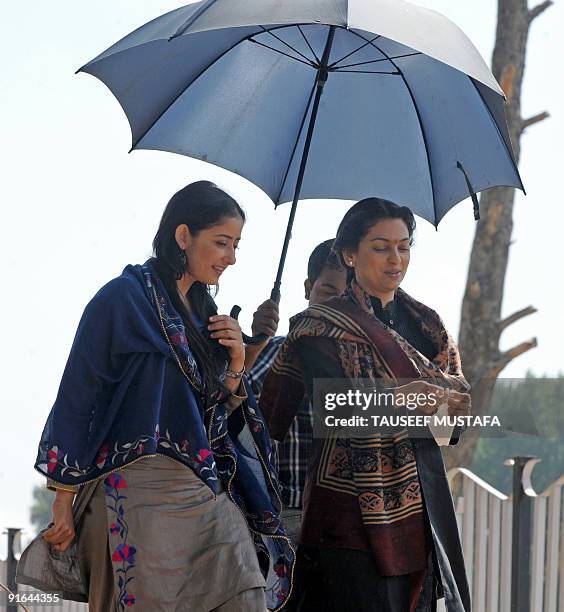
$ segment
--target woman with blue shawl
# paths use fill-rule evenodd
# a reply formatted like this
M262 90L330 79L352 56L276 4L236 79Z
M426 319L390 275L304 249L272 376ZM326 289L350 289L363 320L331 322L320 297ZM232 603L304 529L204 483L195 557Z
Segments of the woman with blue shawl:
M236 201L212 183L201 181L184 187L169 201L154 241L154 257L142 265L128 265L120 276L103 287L89 303L80 322L56 400L44 430L35 467L48 478L48 485L56 491L52 524L29 549L43 545L53 562L72 551L69 574L58 578L66 595L75 599L88 599L91 611L134 609L139 611L260 612L282 608L291 590L293 552L278 517L280 504L269 439L257 405L244 380L245 347L237 320L219 314L208 290L233 263L246 216ZM33 576L33 552L25 551L17 574L20 582L39 586L42 580ZM68 583L76 566L83 588Z

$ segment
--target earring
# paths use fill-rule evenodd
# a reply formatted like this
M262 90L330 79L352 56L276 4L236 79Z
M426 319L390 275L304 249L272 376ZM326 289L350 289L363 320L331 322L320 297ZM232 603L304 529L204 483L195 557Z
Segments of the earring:
M182 249L180 249L180 258L182 266L185 267L187 263L187 259L185 251Z

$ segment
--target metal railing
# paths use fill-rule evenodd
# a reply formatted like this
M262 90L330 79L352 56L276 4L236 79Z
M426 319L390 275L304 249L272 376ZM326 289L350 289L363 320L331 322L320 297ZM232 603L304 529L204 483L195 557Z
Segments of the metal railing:
M453 468L447 474L454 499L458 526L462 544L467 574L475 612L564 612L564 566L562 559L564 552L564 506L562 502L564 475L539 494L535 493L531 483L532 470L540 460L534 457L515 457L504 463L513 467L513 491L509 497L490 485L466 468Z

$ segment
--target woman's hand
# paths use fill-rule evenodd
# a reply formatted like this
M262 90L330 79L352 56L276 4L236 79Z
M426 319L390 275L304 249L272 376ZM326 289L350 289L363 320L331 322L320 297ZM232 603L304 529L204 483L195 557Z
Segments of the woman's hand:
M57 490L56 497L52 505L52 520L53 524L43 535L44 540L48 543L52 545L55 550L63 552L68 548L75 536L74 526L72 512L72 505L74 496L73 492L61 490Z
M414 380L409 383L394 389L394 394L402 393L405 397L409 394L417 396L417 405L416 410L420 413L424 415L430 416L436 413L442 402L445 391L442 387L427 382L423 380ZM428 401L420 402L421 395L425 395Z
M242 332L238 321L227 315L214 315L209 318L210 323L207 327L210 332L210 337L215 339L222 345L228 349L230 357L230 369L235 369L239 370L243 368L245 357L245 347L242 336Z
M467 393L463 393L450 389L446 389L447 394L448 414L450 416L467 416L471 414L471 395Z

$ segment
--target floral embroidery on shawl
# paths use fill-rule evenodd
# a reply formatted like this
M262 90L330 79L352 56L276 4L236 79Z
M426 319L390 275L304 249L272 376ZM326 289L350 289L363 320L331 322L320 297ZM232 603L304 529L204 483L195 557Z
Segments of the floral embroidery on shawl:
M174 441L167 429L164 436L160 435L159 427L156 426L154 433L141 436L132 441L120 444L115 443L111 450L108 444L102 445L95 462L95 467L102 472L108 469L112 469L126 465L132 460L142 455L150 448L160 449L166 449L167 453L182 461L193 465L193 469L198 473L206 476L209 481L217 481L216 468L213 454L209 449L203 448L194 453L188 440ZM68 463L67 457L62 450L55 446L49 450L48 471L50 475L59 469L61 476L68 472L72 476L84 476L92 473L93 469L83 470Z

